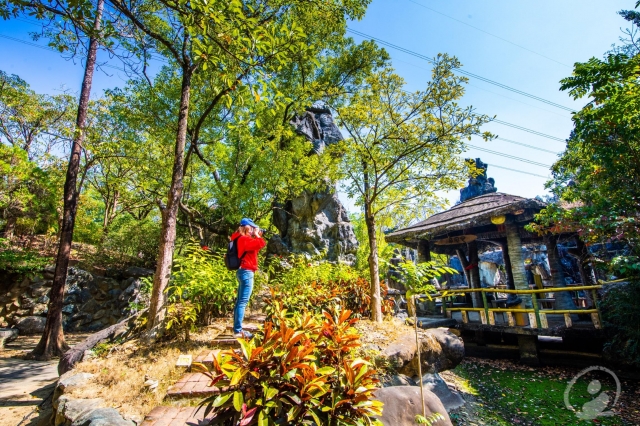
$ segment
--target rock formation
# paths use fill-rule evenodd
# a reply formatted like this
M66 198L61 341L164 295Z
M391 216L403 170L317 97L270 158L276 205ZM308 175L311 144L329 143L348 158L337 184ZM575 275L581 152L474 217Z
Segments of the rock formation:
M78 268L71 267L66 282L63 310L63 326L65 331L96 331L117 323L131 313L131 308L137 304L142 305L144 296L140 291L141 283L140 277L153 275L153 271L135 267L131 267L123 271L109 270L105 276L98 276ZM45 325L54 266L49 266L42 271L22 277L18 276L13 280L3 282L6 293L0 293L0 327L15 326L21 335L42 333Z
M411 426L416 424L415 419L416 415L422 414L421 392L419 386L397 386L381 388L375 392L375 398L384 403L383 413L379 420L386 426ZM438 396L428 390L424 390L424 401L426 416L430 417L437 413L440 415L440 419L432 424L442 426L452 426L451 420Z
M463 202L469 199L482 195L490 193L497 192L497 188L495 186L495 180L492 178L487 178L487 171L488 165L482 162L480 158L475 158L475 165L477 169L481 169L484 171L477 176L469 178L467 187L460 190L460 202ZM467 159L466 162L473 162L474 160Z
M274 203L273 212L273 223L280 233L270 239L267 246L267 255L306 254L316 256L324 253L327 260L334 261L354 262L358 246L358 242L346 211L337 196L335 185L328 185L326 190L313 193L305 192L299 196L284 203ZM313 143L313 153L321 153L327 145L341 141L343 137L334 122L330 111L323 102L317 102L302 115L294 117L291 122L297 133L305 137Z

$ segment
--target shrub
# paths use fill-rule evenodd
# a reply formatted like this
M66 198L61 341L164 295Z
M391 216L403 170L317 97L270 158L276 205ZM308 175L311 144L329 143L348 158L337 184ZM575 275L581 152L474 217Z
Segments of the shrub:
M2 270L19 273L25 273L37 271L43 269L47 264L51 263L52 258L42 256L36 251L24 249L25 250L18 249L10 244L9 240L0 237L0 270Z
M194 242L186 244L174 262L172 276L167 290L169 303L182 303L190 301L198 312L198 323L209 324L213 318L223 316L232 310L237 287L235 272L227 270L224 264L222 252L213 252L204 249ZM254 288L254 294L260 289Z
M129 266L133 263L143 266L152 267L155 263L158 253L158 247L160 232L160 221L149 217L139 220L128 214L122 214L116 218L109 228L108 232L104 237L100 247L101 262L119 265L125 265Z
M635 280L628 283L612 284L603 298L600 306L607 335L607 341L604 347L604 352L608 357L616 362L640 368L640 311L637 307L637 302L640 298L640 281Z
M277 258L269 265L269 286L272 294L267 307L267 315L274 313L273 301L277 300L291 312L305 312L320 313L336 305L353 312L356 317L369 316L370 294L370 285L369 281L361 277L355 269L347 265L342 264L309 260L303 256L295 255L287 259ZM383 296L386 295L386 288L383 283ZM390 306L386 302L385 310L390 310Z
M381 415L382 402L373 400L373 392L380 386L374 370L368 361L353 357L354 349L360 346L359 336L351 326L356 320L348 310L325 311L322 315L302 314L290 318L284 309L273 316L279 321L265 323L264 329L250 341L240 339L241 350L237 352L232 350L220 352L210 369L201 364L194 364L195 368L209 375L213 385L221 387L222 391L219 395L208 398L201 403L207 415L212 412L216 415L210 424L231 426L256 424L260 426L279 424L302 425L352 425L381 424L370 417Z

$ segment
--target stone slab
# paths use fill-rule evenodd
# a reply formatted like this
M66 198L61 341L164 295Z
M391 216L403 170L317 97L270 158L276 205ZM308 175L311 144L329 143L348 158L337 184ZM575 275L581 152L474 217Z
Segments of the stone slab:
M204 408L199 409L197 407L158 406L153 409L145 418L141 425L142 426L178 426L206 424L204 416ZM213 415L209 415L206 420L210 420Z
M202 373L186 373L173 385L169 387L165 399L175 399L195 397L201 397L215 395L220 393L220 389L214 386L210 386L211 381L209 377Z
M221 351L219 350L205 350L201 352L195 357L193 362L201 363L205 365L212 365L213 363L213 358Z

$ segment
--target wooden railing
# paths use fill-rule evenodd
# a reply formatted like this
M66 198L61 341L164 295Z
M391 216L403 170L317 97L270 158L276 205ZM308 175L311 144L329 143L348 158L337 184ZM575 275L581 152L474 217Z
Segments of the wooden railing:
M609 282L601 282L597 285L523 290L485 288L471 289L456 289L446 290L439 294L430 296L434 298L442 297L442 308L447 317L451 318L453 312L461 312L463 324L468 322L468 312L479 312L481 323L495 325L495 313L506 313L508 326L517 326L515 314L526 314L529 319L529 326L541 329L549 328L547 319L547 315L563 315L566 327L572 327L571 314L590 314L594 327L598 329L602 328L602 324L599 304L597 296L597 290L610 283L624 281L623 279ZM540 309L537 296L541 293L555 293L568 291L591 291L594 305L593 309L558 310ZM512 307L508 308L495 308L489 307L486 293L530 295L533 308ZM483 307L474 308L464 307L447 307L447 299L473 292L480 292L482 296Z

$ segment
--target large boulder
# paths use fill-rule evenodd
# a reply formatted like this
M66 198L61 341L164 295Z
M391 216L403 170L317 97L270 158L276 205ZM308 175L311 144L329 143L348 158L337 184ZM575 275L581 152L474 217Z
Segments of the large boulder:
M414 380L406 375L398 374L399 375L386 376L381 378L381 383L383 387L404 386L415 386L416 384Z
M440 400L447 411L449 411L460 407L465 404L465 402L461 395L456 391L451 389L445 381L436 373L433 374L429 373L423 376L422 381L424 389L434 393Z
M139 267L131 266L124 271L124 276L128 278L138 278L151 276L154 274L154 270Z
M135 426L134 422L123 418L118 411L112 408L98 408L87 413L72 423L71 426Z
M46 322L46 317L34 316L27 316L19 319L16 324L16 327L19 331L21 335L28 335L39 334L43 333L45 328Z
M452 333L447 328L437 328L419 332L421 370L422 374L439 372L455 368L461 362L464 357L464 344L461 338ZM420 372L418 366L418 359L417 354L411 360L398 370L401 373L411 377L420 376Z
M378 419L386 426L416 426L415 417L422 414L421 391L419 386L396 386L381 388L374 393L376 399L384 403L382 416ZM428 418L437 413L442 417L431 424L435 426L453 426L445 408L442 403L436 395L428 390L424 390L424 401L426 417Z
M0 329L0 349L3 349L6 343L10 342L18 338L18 330L16 329L6 329L2 328L4 329Z
M404 331L398 334L396 338L382 351L382 355L388 360L392 367L400 369L411 362L417 356L417 348L415 335L414 331L408 328L404 328Z
M70 426L76 424L75 422L80 419L85 415L98 408L104 406L105 402L102 398L88 399L76 399L63 395L56 402L54 406L55 411L54 422L54 426Z

